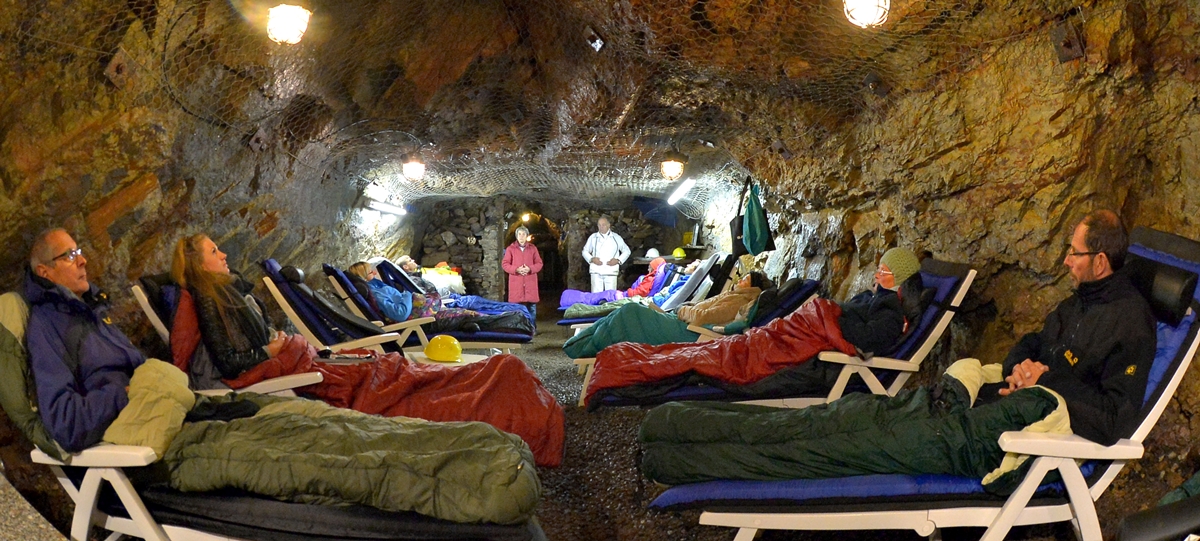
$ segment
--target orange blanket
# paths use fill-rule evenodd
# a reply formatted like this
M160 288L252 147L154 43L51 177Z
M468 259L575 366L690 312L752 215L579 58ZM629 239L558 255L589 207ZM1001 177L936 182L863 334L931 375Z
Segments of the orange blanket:
M267 360L233 380L224 380L230 387L237 389L271 378L291 374L316 371L323 374L324 382L296 390L303 396L319 399L332 405L371 414L412 417L434 421L482 421L519 436L529 445L539 466L555 467L562 462L564 439L564 412L533 371L514 355L497 355L480 362L463 365L416 364L395 353L380 354L375 361L355 364L334 364L321 362L316 350L298 335L292 335L277 357Z

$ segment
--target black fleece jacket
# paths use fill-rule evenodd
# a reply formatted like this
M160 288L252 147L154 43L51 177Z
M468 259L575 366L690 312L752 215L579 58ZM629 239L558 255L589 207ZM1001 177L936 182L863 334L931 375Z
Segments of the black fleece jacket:
M1037 383L1056 391L1066 399L1073 433L1106 446L1132 434L1138 422L1148 374L1156 352L1155 322L1148 304L1125 274L1120 272L1103 279L1085 283L1048 315L1042 331L1025 335L1011 351L1004 362L1004 376L1009 376L1015 365L1029 358L1048 366L1050 370L1039 378Z
M202 340L210 355L213 363L223 378L235 378L269 358L265 347L272 339L272 331L260 313L249 306L243 296L251 293L254 286L239 275L235 275L235 280L229 287L233 290L230 296L236 304L223 310L216 300L192 290ZM254 299L256 303L262 311L261 303Z
M896 292L878 287L876 290L868 290L860 293L841 305L842 313L838 320L843 337L861 351L873 354L882 352L892 347L903 333L905 322L900 299Z

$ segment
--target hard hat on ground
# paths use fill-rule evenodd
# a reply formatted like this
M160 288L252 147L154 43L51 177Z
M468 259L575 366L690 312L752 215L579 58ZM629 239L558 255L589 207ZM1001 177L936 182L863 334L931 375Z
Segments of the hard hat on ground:
M651 259L655 258L660 257L659 251L655 248L651 248L646 251L645 257Z
M681 259L686 258L686 254L685 250L681 247L677 247L672 251L672 256L677 259Z
M431 360L441 362L458 362L462 360L462 348L460 342L455 337L446 335L439 335L430 339L424 350L425 356Z

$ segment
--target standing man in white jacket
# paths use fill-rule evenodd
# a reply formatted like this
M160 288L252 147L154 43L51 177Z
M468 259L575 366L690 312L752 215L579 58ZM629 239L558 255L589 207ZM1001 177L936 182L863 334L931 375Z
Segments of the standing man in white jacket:
M629 256L631 251L621 237L610 229L610 222L607 216L601 216L597 222L598 231L590 236L583 250L583 258L590 263L589 269L591 276L591 292L597 292L616 289L617 279L620 264L624 263Z

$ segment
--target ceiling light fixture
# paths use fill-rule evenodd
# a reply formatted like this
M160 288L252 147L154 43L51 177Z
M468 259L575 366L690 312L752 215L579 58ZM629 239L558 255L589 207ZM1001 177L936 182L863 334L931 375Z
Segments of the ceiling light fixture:
M682 181L676 189L668 199L667 202L670 205L674 205L686 195L694 186L696 182L694 178L688 177Z
M844 0L844 13L850 22L860 27L865 28L877 26L886 21L890 8L890 0Z
M267 34L270 39L278 43L289 44L295 44L300 42L306 30L312 13L303 7L287 4L280 4L268 10Z
M404 155L402 168L403 176L410 181L417 181L422 179L425 173L425 165L417 154Z
M661 164L661 172L664 178L668 180L676 180L682 176L687 160L687 156L677 151L672 150L668 152Z
M367 204L367 208L384 213L396 215L406 215L407 211L402 207L371 199Z

